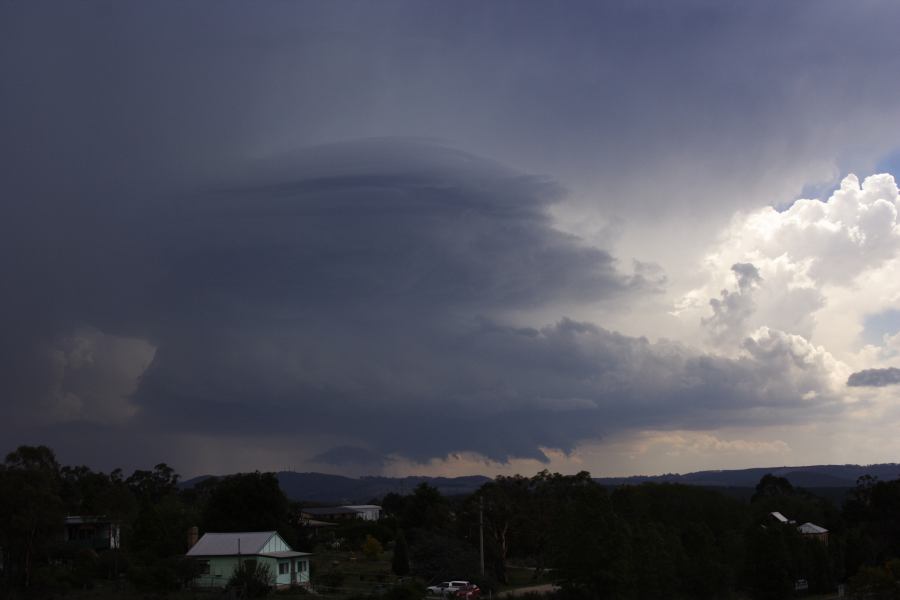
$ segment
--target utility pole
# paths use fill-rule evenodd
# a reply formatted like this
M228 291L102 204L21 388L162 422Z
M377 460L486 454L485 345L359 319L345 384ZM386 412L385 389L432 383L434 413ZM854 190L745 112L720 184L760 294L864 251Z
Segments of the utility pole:
M483 526L483 496L479 496L479 530L480 552L480 571L482 578L485 574L484 559L484 549Z

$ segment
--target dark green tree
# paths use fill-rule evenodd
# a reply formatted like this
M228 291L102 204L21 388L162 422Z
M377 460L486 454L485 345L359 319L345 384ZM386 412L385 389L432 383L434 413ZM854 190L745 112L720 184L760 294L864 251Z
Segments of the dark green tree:
M416 487L412 495L407 498L404 504L403 513L401 517L401 526L405 529L419 528L434 531L447 529L451 523L450 510L447 501L437 488L423 482Z
M628 596L632 587L631 568L631 538L626 524L613 512L607 491L591 480L589 473L583 472L575 476L564 478L556 483L565 493L559 499L556 522L551 535L554 569L564 589L591 598L623 598Z
M795 493L793 485L785 478L776 476L770 473L763 476L755 488L755 492L751 499L752 503L768 497L783 496L788 496Z
M125 482L133 492L138 500L143 503L152 503L176 492L178 488L179 475L164 462L156 465L152 471L136 470Z
M749 530L747 538L746 584L753 598L757 600L779 600L790 597L793 591L793 585L795 578L792 567L793 561L788 537L794 535L793 529L779 525L766 527L757 524Z
M408 575L410 571L409 558L409 550L405 535L402 530L399 530L396 536L392 560L392 569L393 573L399 576L403 576Z
M424 529L420 529L415 532L415 537L410 545L410 561L411 573L429 581L459 578L471 580L477 577L479 570L479 566L477 550L470 544L444 531L435 532Z
M492 570L496 579L503 583L507 583L506 570L506 563L511 551L515 551L514 545L526 546L523 538L527 537L532 525L528 517L532 514L530 480L518 475L512 477L499 476L493 481L483 485L474 496L471 503L471 513L483 507L483 518L488 542L486 546L488 562L493 566Z
M220 479L213 488L210 493L202 514L202 527L204 531L223 532L252 531L277 531L292 545L294 541L290 503L281 489L274 473L265 473L256 472L232 475Z
M45 446L22 446L9 454L0 469L0 545L3 549L3 574L9 583L21 583L26 587L30 585L35 563L38 557L47 555L48 547L60 537L64 515L64 508L60 496L61 485L59 472L60 468L53 451Z

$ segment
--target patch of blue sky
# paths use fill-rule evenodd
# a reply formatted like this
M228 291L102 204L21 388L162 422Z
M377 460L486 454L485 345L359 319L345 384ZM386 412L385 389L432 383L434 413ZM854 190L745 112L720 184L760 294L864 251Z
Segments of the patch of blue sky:
M885 156L876 163L874 173L889 173L893 175L897 178L900 171L900 148L898 148Z
M809 199L818 199L824 202L839 188L841 179L849 173L855 173L862 179L870 175L880 173L891 173L896 179L900 180L900 146L878 160L873 167L860 172L860 165L851 160L839 157L838 162L841 166L835 173L834 177L824 180L807 182L802 188L797 198L786 199L773 205L776 210L783 212L789 209L798 198Z
M834 191L840 187L840 177L835 177L830 179L822 181L808 182L802 187L798 196L780 201L773 204L773 208L779 212L783 212L789 209L795 203L797 199L818 199L824 202L831 196Z
M896 334L900 329L900 309L889 309L878 313L870 314L865 318L863 331L862 333L863 341L868 344L881 345L883 341L883 336Z

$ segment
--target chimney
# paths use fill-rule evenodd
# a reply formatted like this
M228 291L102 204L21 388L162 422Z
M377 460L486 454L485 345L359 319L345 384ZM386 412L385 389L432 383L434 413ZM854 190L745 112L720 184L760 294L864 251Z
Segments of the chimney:
M197 526L193 526L188 529L187 534L187 539L188 551L197 543L199 536L199 531Z

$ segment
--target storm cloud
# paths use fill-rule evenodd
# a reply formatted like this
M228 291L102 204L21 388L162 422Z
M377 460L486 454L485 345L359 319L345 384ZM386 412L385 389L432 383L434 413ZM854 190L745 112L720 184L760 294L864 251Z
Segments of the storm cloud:
M391 455L421 461L469 451L500 462L521 456L546 461L543 447L572 452L578 443L626 429L708 427L737 422L755 424L787 419L812 405L827 412L838 405L828 382L829 366L774 332L762 332L739 360L708 356L678 344L628 337L560 315L554 323L533 328L527 315L558 305L612 307L660 290L660 279L622 271L613 255L554 228L547 210L564 195L558 183L523 174L468 154L425 142L383 139L316 147L244 172L209 189L146 204L115 223L80 222L77 235L84 245L35 289L22 290L37 295L52 294L74 279L79 282L78 298L58 299L59 329L32 356L36 370L62 353L76 370L90 358L94 375L110 378L87 387L56 371L47 390L37 390L41 416L57 422L92 422L94 412L74 409L89 402L94 389L122 389L119 402L132 413L130 427L188 435L335 435L356 441L318 453L316 462L380 465ZM96 351L100 340L122 340L126 335L147 363L135 370L122 356ZM88 325L94 333L74 339L68 329ZM32 311L17 317L24 322L39 322L43 313ZM101 234L109 226L117 231L115 247ZM133 393L125 386L109 387L123 377L132 377ZM63 258L67 240L47 249ZM737 264L735 271L745 279L753 274Z
M662 8L656 3L570 2L563 8L530 1L435 5L393 0L383 3L111 3L18 2L0 5L0 203L0 328L0 432L5 440L55 445L80 461L115 456L146 468L149 454L200 470L247 454L250 467L271 468L259 448L294 457L284 464L358 465L369 468L469 452L498 461L576 451L580 444L640 430L702 430L825 421L842 412L848 372L877 365L853 354L855 340L821 335L824 327L853 336L848 315L859 302L872 314L894 307L898 241L896 184L889 174L865 177L893 149L900 131L898 60L895 5L878 1L854 11L841 2L756 2L739 5L693 0ZM806 186L827 191L855 169L828 198L793 201Z

